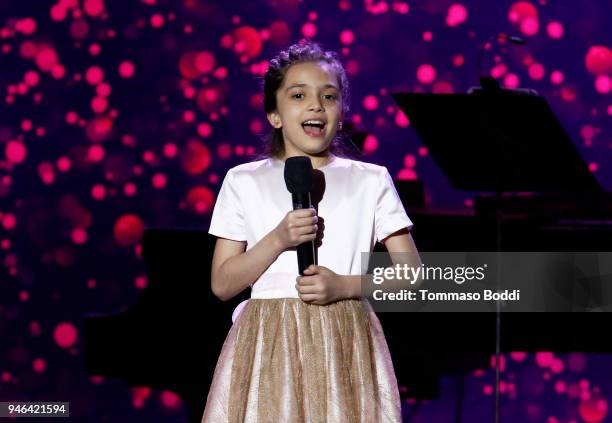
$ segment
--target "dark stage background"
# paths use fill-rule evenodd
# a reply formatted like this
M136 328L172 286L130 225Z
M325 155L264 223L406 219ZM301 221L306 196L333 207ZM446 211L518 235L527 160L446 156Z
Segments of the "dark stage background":
M462 93L477 84L477 49L484 40L500 31L527 39L526 47L494 43L484 58L483 68L507 87L534 88L547 99L589 167L606 191L612 191L612 140L610 132L612 68L610 17L612 10L608 1L511 1L503 0L333 1L75 0L0 0L0 400L69 400L74 421L109 422L187 422L187 409L178 394L145 386L131 387L122 381L88 374L83 365L83 321L85 314L120 312L134 304L148 284L140 250L144 227L207 229L216 193L227 168L250 160L260 147L260 136L270 126L263 115L259 82L270 56L302 38L310 38L340 53L351 81L351 119L356 130L367 132L362 160L386 165L396 179L421 180L428 208L470 212L474 193L453 190L390 96L395 92ZM502 394L505 421L554 422L609 422L608 405L612 390L612 359L606 355L542 352L533 355L518 352L503 355ZM493 397L493 368L482 368L467 375L463 404L465 421L476 421L484 410L489 417ZM452 421L457 396L453 379L444 379L440 399L423 402L410 420L415 422ZM415 404L408 398L405 404L407 415ZM609 328L601 327L601 336L609 336ZM208 274L201 274L202 285L208 283ZM230 315L207 318L230 319Z

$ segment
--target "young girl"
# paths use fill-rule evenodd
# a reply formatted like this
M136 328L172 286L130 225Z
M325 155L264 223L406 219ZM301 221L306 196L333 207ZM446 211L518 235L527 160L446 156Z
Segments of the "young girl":
M380 323L367 301L360 299L361 252L371 252L377 240L384 243L389 252L417 252L409 231L413 226L402 205L386 167L342 157L338 134L348 110L348 80L336 53L322 50L317 43L303 42L291 46L271 61L264 78L264 107L273 130L264 159L236 166L229 170L222 184L212 216L209 232L217 237L212 266L211 283L214 294L222 300L228 300L250 286L252 298L237 308L234 323L223 346L215 371L202 422L330 422L401 422L400 399L392 362ZM314 208L292 211L292 196L287 190L284 179L284 160L294 156L308 156L321 181L319 192L312 192ZM307 268L303 277L298 273L296 245L312 240L316 241L318 264Z

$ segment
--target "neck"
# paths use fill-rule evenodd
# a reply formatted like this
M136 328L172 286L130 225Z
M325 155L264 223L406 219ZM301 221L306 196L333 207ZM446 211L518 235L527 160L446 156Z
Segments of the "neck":
M325 155L320 156L316 156L305 154L294 154L288 153L279 159L283 161L290 157L306 155L306 156L310 157L312 163L313 169L317 169L328 164L335 159L334 155L330 153Z

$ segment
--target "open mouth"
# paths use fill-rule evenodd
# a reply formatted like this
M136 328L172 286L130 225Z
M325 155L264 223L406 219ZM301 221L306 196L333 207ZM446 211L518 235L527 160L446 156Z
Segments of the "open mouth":
M324 129L326 125L326 122L318 120L308 120L301 124L305 133L309 136L314 137L318 137L324 135Z

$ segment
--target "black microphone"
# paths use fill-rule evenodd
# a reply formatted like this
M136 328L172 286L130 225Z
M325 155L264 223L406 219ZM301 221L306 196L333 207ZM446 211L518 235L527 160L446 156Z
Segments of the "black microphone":
M312 188L313 180L313 170L310 158L306 156L296 156L285 159L284 177L287 188L292 195L293 210L311 208L311 197L310 192ZM314 240L299 244L296 248L297 252L298 266L299 274L303 276L306 268L315 263L315 245Z

